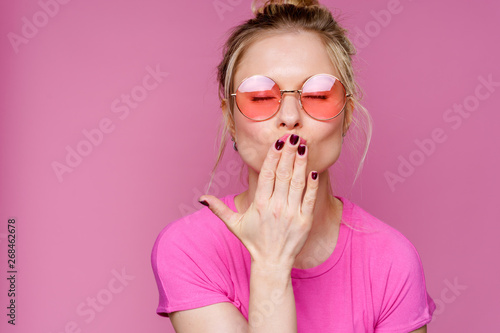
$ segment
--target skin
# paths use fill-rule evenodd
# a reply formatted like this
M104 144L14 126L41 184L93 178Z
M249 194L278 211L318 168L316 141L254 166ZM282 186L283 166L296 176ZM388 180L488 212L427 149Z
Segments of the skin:
M269 154L277 139L288 133L294 133L307 141L306 155L302 157L295 153L296 149L287 139L283 152L294 154L289 166L288 173L293 173L293 159L305 160L306 164L301 181L311 183L310 172L314 170L318 172L318 187L313 210L310 229L295 258L293 268L307 268L316 266L328 258L335 246L338 236L342 206L341 201L330 195L328 183L328 168L338 160L342 146L342 134L349 126L351 119L345 119L346 112L341 113L338 117L327 121L320 121L312 118L301 109L297 93L284 94L279 111L270 119L263 121L254 121L246 118L236 107L234 113L234 123L230 130L238 146L238 151L243 161L248 165L249 175L249 189L235 197L235 202L238 213L245 213L255 200L258 186L260 172L265 159ZM294 32L269 35L253 43L247 50L241 60L235 73L233 80L237 86L244 78L258 74L269 76L283 89L300 89L304 81L313 75L323 73L339 76L338 71L332 63L319 36L310 32ZM239 217L227 217L228 222L235 220ZM229 112L226 104L222 112ZM302 198L307 192L304 188ZM285 198L277 201L286 202ZM211 203L216 199L210 197ZM321 245L321 251L316 250Z
M336 118L326 121L319 121L312 118L301 109L297 94L284 94L279 111L270 119L263 121L253 121L244 116L235 107L234 120L230 131L238 146L238 152L249 169L248 189L235 197L236 213L214 196L206 195L200 197L241 241L252 256L252 269L250 314L254 313L256 305L268 297L267 285L287 286L280 311L272 312L266 323L266 331L296 331L295 305L290 282L290 272L293 267L305 269L319 265L332 254L337 241L342 209L342 202L330 194L328 168L338 160L342 146L342 133L348 129L351 119L345 111ZM253 43L246 51L235 73L234 81L237 86L243 79L256 74L269 76L284 90L300 89L305 80L314 74L327 73L339 77L337 70L332 63L323 44L318 36L310 32L289 32L266 36ZM306 140L306 153L302 156L297 153L298 144L292 145L289 137L280 151L275 148L275 141L292 132ZM205 307L233 313L227 317L245 323L241 315L230 306L224 311L226 304ZM319 172L315 181L310 176L313 171ZM223 103L223 112L228 113L227 103ZM425 326L413 332L426 332ZM192 320L198 322L199 318L193 315ZM208 318L215 318L211 311ZM319 245L323 251L317 251Z

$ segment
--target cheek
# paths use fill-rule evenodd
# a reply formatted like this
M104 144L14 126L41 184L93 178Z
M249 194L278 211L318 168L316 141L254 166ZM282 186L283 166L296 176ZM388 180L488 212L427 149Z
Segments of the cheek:
M316 165L320 168L327 168L332 165L336 162L340 155L342 144L342 140L336 136L330 136L324 138L320 143L310 148L309 160L312 165Z
M340 155L342 147L342 122L340 119L330 126L332 127L324 128L317 128L314 142L309 149L308 170L314 170L321 172L333 165L338 159Z
M243 162L250 168L258 172L259 172L264 161L266 156L267 150L264 145L258 145L252 142L251 138L247 138L243 139L240 138L240 142L238 142L238 152Z
M274 142L276 134L274 133L261 122L254 122L245 118L243 119L235 119L236 139L237 140L238 152L245 164L257 171L259 171L269 149Z

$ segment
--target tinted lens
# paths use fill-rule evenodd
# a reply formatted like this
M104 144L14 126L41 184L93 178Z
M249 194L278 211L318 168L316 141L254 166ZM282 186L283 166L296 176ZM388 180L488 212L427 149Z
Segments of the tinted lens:
M264 120L273 116L278 109L281 96L279 88L275 82L269 78L264 76L257 75L246 79L240 84L236 93L236 102L239 109L244 115L253 120Z
M318 74L308 79L304 84L302 90L302 106L307 113L314 118L324 120L333 118L341 112L345 104L345 89L341 82L336 78L330 75L324 74Z

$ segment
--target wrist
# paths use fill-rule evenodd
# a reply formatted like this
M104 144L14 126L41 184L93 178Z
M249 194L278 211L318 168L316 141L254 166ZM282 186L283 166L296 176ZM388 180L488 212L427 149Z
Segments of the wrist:
M293 263L276 263L265 261L260 261L252 260L251 263L251 270L255 272L258 272L270 274L284 274L291 275L291 272Z

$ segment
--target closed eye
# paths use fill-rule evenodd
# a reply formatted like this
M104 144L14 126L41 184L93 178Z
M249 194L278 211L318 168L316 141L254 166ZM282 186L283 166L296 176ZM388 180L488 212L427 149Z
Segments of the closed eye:
M302 97L313 99L326 99L329 97L325 95L307 95Z
M258 101L271 100L275 98L273 97L252 97L251 101Z

